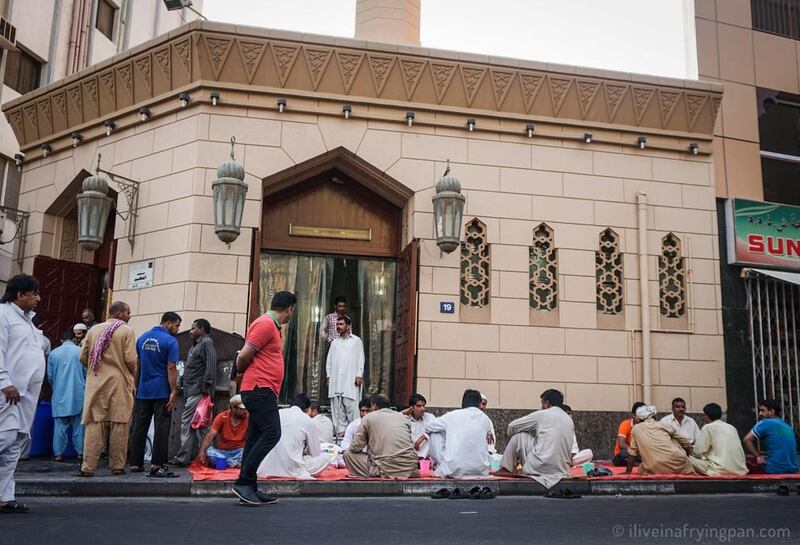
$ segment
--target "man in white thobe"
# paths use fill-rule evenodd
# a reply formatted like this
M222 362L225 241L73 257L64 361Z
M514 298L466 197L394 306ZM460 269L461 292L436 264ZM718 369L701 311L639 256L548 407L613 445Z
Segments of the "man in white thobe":
M541 409L509 423L507 433L510 439L501 461L501 471L495 475L510 474L518 474L517 465L523 465L521 474L530 477L549 489L569 475L572 459L571 449L573 444L574 428L572 420L563 409L563 396L558 390L548 389L541 396Z
M424 459L429 457L429 437L426 431L426 426L437 417L426 412L426 399L418 393L413 393L409 399L409 406L401 412L407 415L411 431L411 436L418 458Z
M318 438L321 443L334 443L334 431L333 424L330 418L322 414L322 408L318 401L311 401L308 407L304 412L311 418L312 422L316 428Z
M279 410L281 426L281 437L278 443L267 455L257 469L257 476L262 477L291 477L299 479L312 479L326 469L331 464L331 457L322 453L316 429L311 419L305 412L310 403L308 397L303 394L299 394L294 397L291 408Z
M328 385L328 390L335 433L339 436L343 435L348 424L357 418L357 403L361 396L361 390L365 360L363 344L360 338L351 332L351 318L345 315L337 318L337 330L340 334L331 344L327 355L326 370Z
M477 390L469 389L464 392L462 400L462 409L452 411L428 423L426 427L430 445L430 457L436 466L434 476L442 478L488 477L490 466L488 445L491 434L491 422L484 412L480 410L481 394Z
M29 508L16 500L14 474L23 447L29 441L30 433L45 372L45 356L42 348L41 333L32 323L34 311L40 299L38 281L32 276L21 274L10 279L0 303L0 401L0 511L7 513L25 513Z
M672 413L661 418L660 422L678 432L693 444L701 431L695 420L690 417L686 416L686 403L684 399L678 397L672 400Z
M572 466L579 466L585 463L592 461L593 457L593 451L590 449L580 449L578 445L576 434L573 432L573 442L571 450L572 458ZM571 407L565 404L562 408L570 418L574 420Z

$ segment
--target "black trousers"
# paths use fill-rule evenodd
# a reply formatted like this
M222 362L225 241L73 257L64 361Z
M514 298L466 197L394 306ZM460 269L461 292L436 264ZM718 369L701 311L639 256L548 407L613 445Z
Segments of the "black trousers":
M154 433L151 465L162 466L166 464L168 457L169 436L171 424L171 413L165 409L169 398L162 398L158 399L136 399L134 407L134 427L131 439L131 454L130 465L142 468L144 461L145 447L151 418L154 418Z
M280 440L281 430L277 396L273 391L267 388L257 388L253 390L241 392L242 400L249 414L249 420L246 443L244 449L240 474L236 484L257 487L257 469L261 462Z

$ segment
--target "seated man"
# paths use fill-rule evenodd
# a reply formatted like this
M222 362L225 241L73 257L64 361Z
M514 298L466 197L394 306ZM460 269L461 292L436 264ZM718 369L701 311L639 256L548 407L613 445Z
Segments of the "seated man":
M209 431L205 436L199 450L198 460L204 465L214 467L214 463L208 458L226 458L228 467L239 467L241 463L243 450L246 439L249 421L247 412L240 395L235 395L229 400L230 408L216 416ZM210 445L216 438L216 447Z
M417 457L421 459L428 458L429 450L429 438L425 431L427 424L434 420L435 416L426 412L426 400L421 394L413 393L409 399L409 406L401 412L407 416L411 430L411 438L413 442Z
M343 453L348 450L360 426L363 417L370 412L371 404L370 399L362 399L359 403L359 417L350 423L347 427L340 446L340 453L337 458L337 467L340 469L344 469L347 467L344 461ZM362 452L366 453L367 449L365 446Z
M350 447L344 454L344 460L351 476L360 477L373 477L406 478L417 472L418 461L411 439L410 427L406 415L391 410L389 401L385 396L377 394L371 398L371 412L362 418L361 424ZM367 453L361 451L366 445Z
M433 419L428 423L425 429L429 437L431 459L436 465L434 476L442 478L454 478L488 476L490 467L488 444L491 437L491 421L480 409L481 395L477 390L466 389L462 398L462 408Z
M311 401L310 405L306 411L307 415L311 418L317 430L319 441L323 443L334 443L334 428L333 423L330 418L322 414L321 406L318 401Z
M541 396L541 409L511 422L508 427L507 434L510 439L501 461L501 469L496 475L508 474L517 475L517 466L522 465L522 475L531 477L548 489L552 487L562 479L569 476L572 458L571 449L573 443L574 427L572 420L563 410L563 396L558 390L548 389Z
M645 405L643 402L637 402L632 405L631 413L632 417L621 422L619 426L614 449L614 456L612 459L612 465L619 467L626 467L628 464L628 459L629 455L628 450L631 440L631 432L635 424L639 423L636 413L637 409ZM634 460L634 464L638 464L639 460Z
M579 449L575 433L573 433L573 442L571 450L572 458L572 466L578 466L591 461L593 458L593 452L589 449ZM563 409L574 422L571 406L564 404Z
M279 410L281 429L281 437L278 443L267 455L256 470L259 477L292 477L300 479L310 479L316 476L326 469L331 464L331 457L322 453L316 427L311 418L306 412L311 402L307 396L301 393L293 398L291 407Z
M751 455L755 457L759 465L763 464L765 472L769 474L775 474L798 473L797 443L794 431L781 417L781 405L774 399L765 399L758 402L758 409L759 421L745 437L743 443L745 450ZM761 441L765 455L760 455L756 445L756 440Z
M689 440L693 445L700 431L700 429L694 419L686 416L686 403L683 398L677 397L671 402L671 414L664 416L660 421L676 430Z
M638 471L639 474L681 474L692 475L697 473L688 459L692 448L688 439L673 428L655 420L656 408L650 404L638 408L636 414L640 422L633 427L626 473L631 473L634 463L634 456L640 456L641 460Z
M689 460L697 472L703 475L713 476L724 475L744 475L748 472L745 460L745 456L739 436L735 427L721 420L722 414L722 409L717 403L710 403L703 407L705 425L701 429L695 441L692 454Z

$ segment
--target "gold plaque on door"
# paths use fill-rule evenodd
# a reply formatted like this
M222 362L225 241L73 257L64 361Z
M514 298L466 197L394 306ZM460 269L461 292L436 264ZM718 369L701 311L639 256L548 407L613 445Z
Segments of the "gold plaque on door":
M349 240L368 241L372 241L372 229L363 229L318 227L295 225L289 223L289 236L320 238L343 239Z

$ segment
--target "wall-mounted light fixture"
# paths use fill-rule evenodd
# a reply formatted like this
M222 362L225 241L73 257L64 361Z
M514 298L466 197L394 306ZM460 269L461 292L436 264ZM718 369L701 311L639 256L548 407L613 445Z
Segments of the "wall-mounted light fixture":
M588 143L592 143L593 139L593 135L594 134L586 132L588 133L584 133L583 139L585 143L590 144Z
M405 116L407 121L408 126L409 128L413 127L413 123L415 118L415 113L412 111L408 111Z
M145 122L150 118L151 114L150 110L146 107L140 107L138 111L139 118L141 122Z
M692 155L698 155L699 153L699 144L694 142L693 142L689 144L689 150Z
M639 136L637 139L637 146L641 149L645 149L647 141L647 140L646 136Z
M20 241L17 258L16 259L18 265L22 268L25 257L25 248L27 239L28 223L30 213L16 208L0 206L0 215L7 221L13 222L15 226L14 234L9 238L4 238L1 230L0 233L0 245L8 244L16 240Z
M285 97L281 97L277 99L277 103L279 112L282 113L285 111L287 105L287 101Z
M40 146L40 147L43 153L43 157L47 157L51 152L52 154L52 148L49 144L45 143Z
M434 216L434 230L437 246L445 253L451 253L459 247L461 227L465 198L462 194L460 181L450 174L449 158L445 172L435 185L436 194L432 197Z
M186 92L182 92L181 94L180 92L178 99L181 107L184 108L188 107L189 103L191 100L191 96L187 93Z
M116 125L114 121L112 120L105 120L104 122L105 132L106 136L110 136L114 131L116 129Z
M15 163L15 165L18 171L21 171L25 156L22 154L18 153L14 155Z
M344 104L342 108L342 111L344 115L345 119L349 119L350 116L352 112L352 106L349 104Z
M220 93L217 91L212 91L209 93L209 97L213 106L217 106L220 100Z
M127 212L123 215L115 206L115 212L122 220L127 222L127 237L130 244L133 249L136 220L138 213L138 198L139 182L123 176L104 170L100 168L101 154L98 154L98 162L95 174L84 179L82 183L82 192L77 195L78 235L78 241L81 246L88 251L95 251L102 245L104 238L109 213L115 201L108 196L109 185L102 173L107 175L111 181L118 185L125 197L128 205Z
M244 207L248 186L244 181L245 173L244 167L234 159L234 153L235 138L231 137L231 159L220 164L217 170L217 178L212 182L215 226L215 233L222 242L229 244L236 240L240 234Z
M528 138L532 138L534 133L535 127L536 126L532 123L527 123L525 127L527 136Z
M476 124L476 119L471 117L467 119L467 128L469 132L473 132L475 128Z
M75 148L81 143L83 138L81 134L77 132L73 132L71 135L72 145L73 148Z

